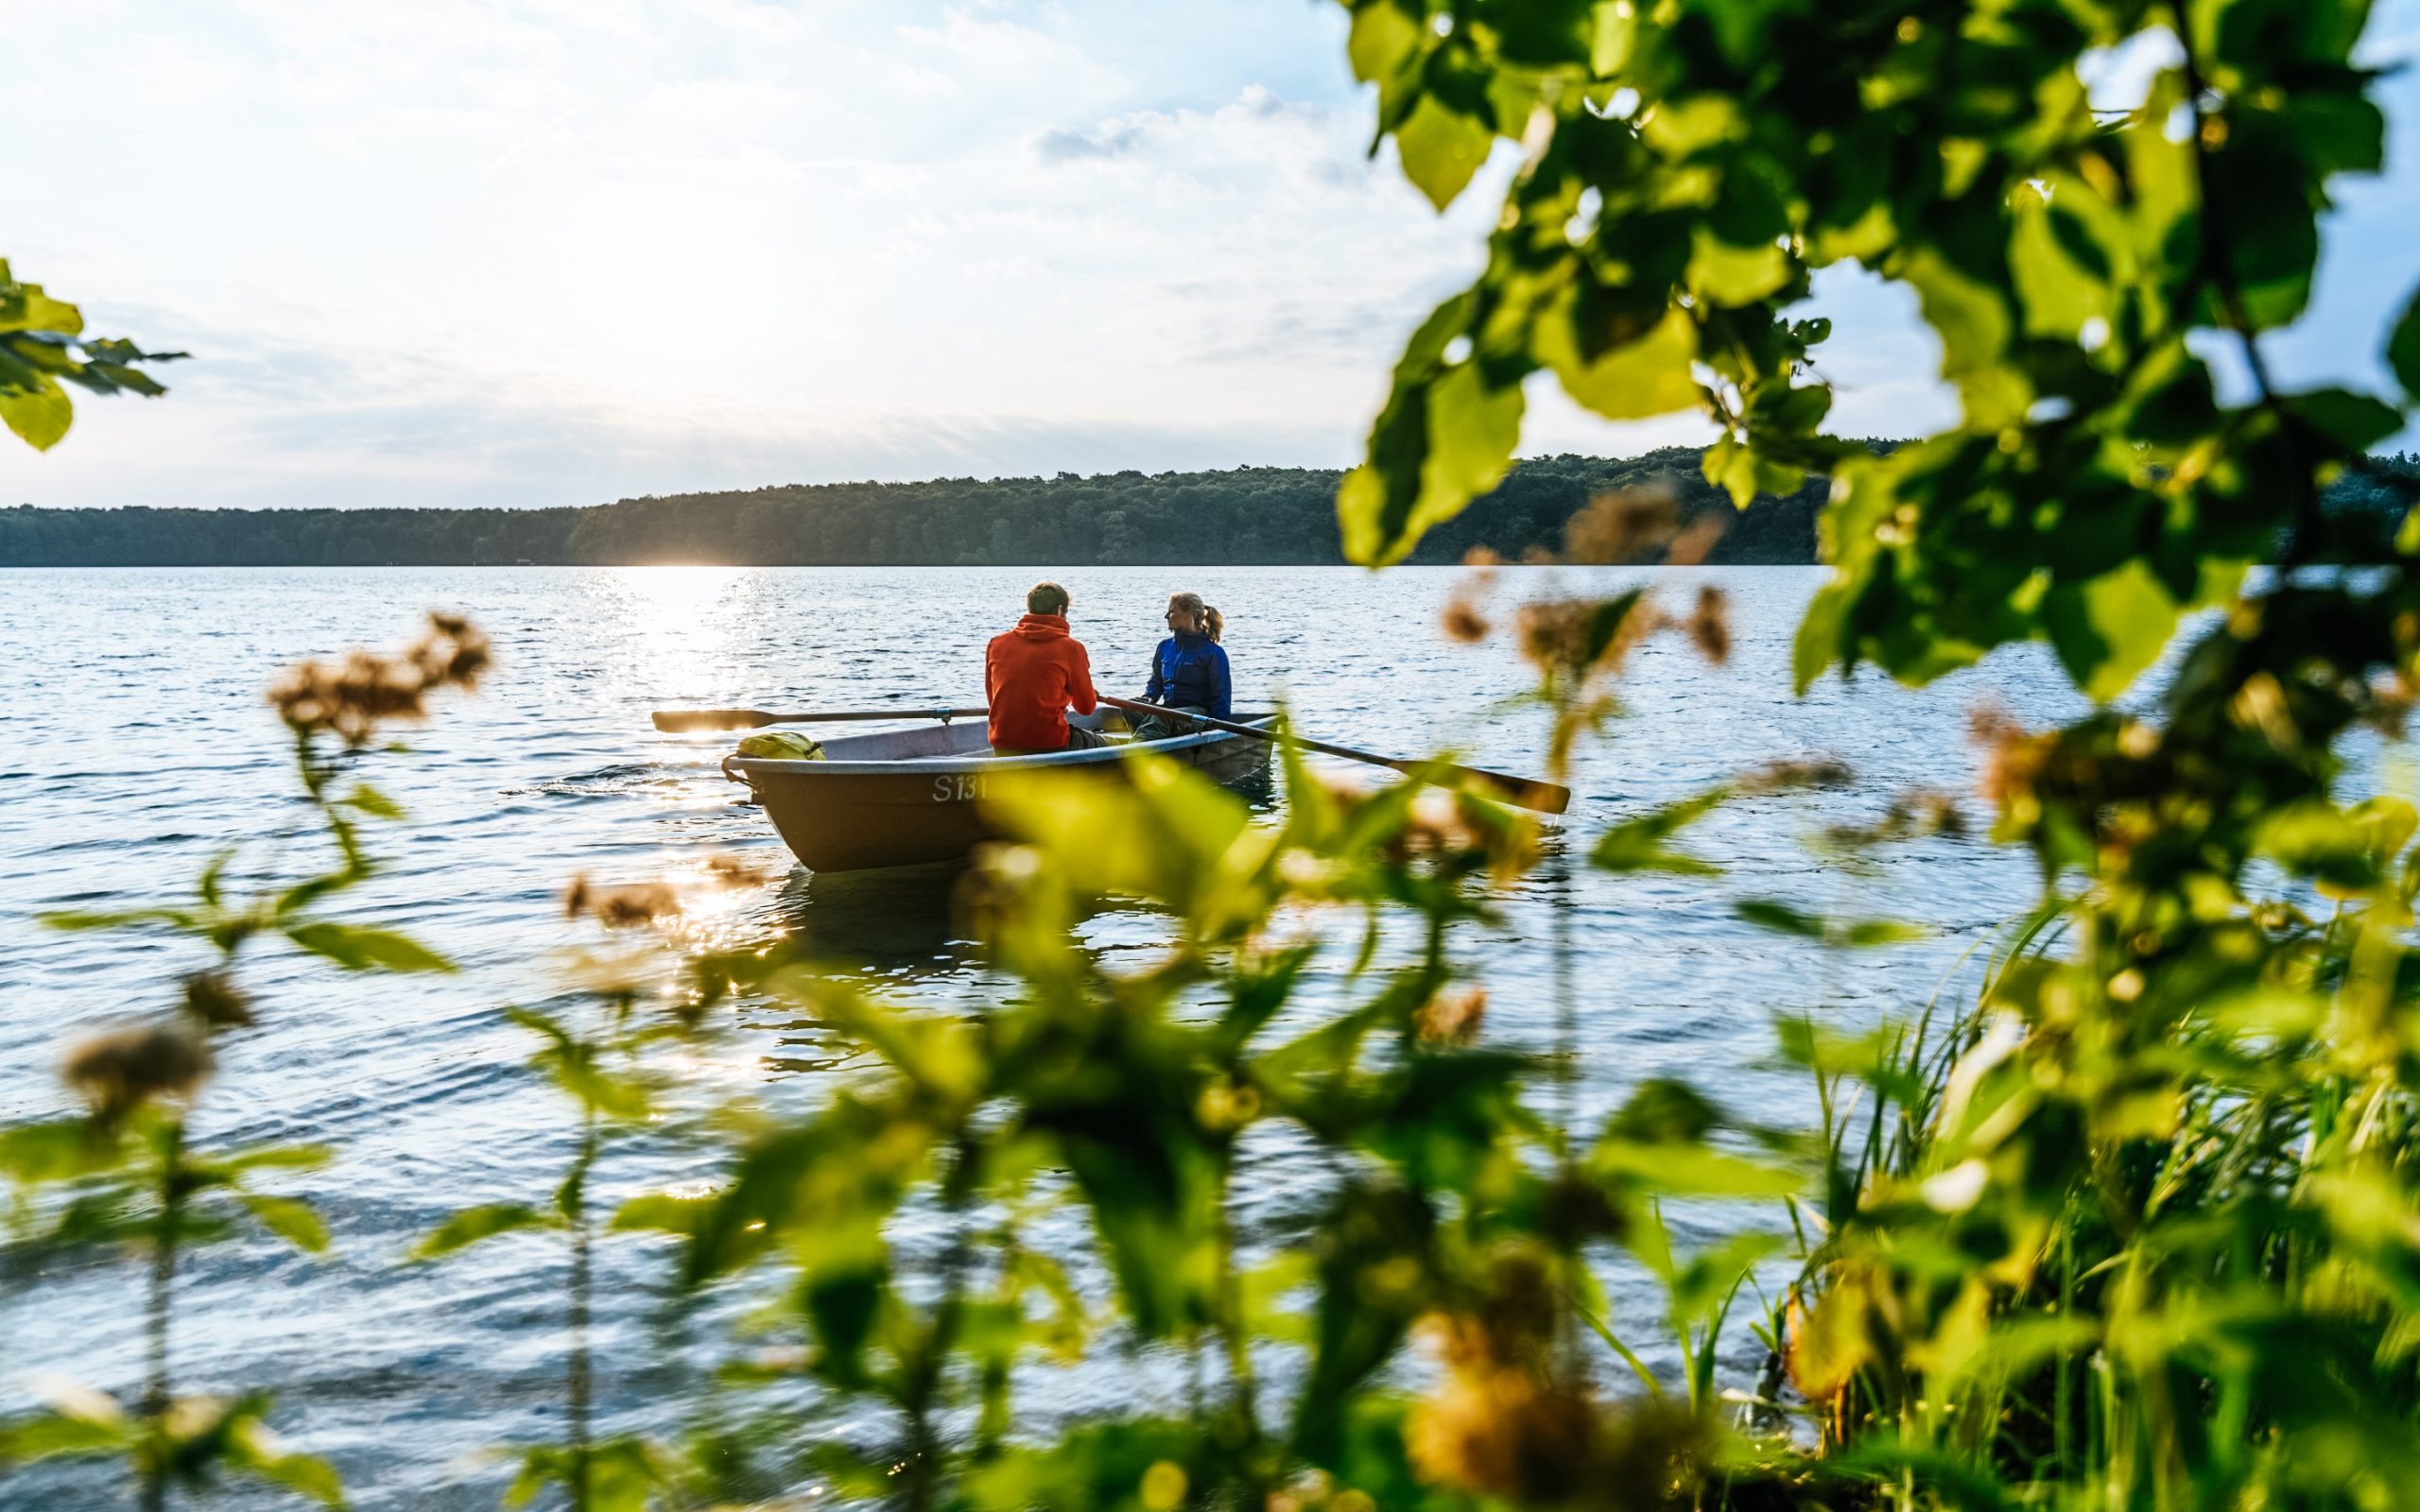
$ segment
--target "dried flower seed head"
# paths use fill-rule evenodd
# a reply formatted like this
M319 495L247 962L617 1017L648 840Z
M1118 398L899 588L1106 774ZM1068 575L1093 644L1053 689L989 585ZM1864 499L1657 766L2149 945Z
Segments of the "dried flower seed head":
M1753 795L1806 787L1834 787L1849 785L1856 781L1856 769L1837 757L1820 756L1773 762L1742 778L1737 785L1740 793Z
M1703 1490L1720 1451L1709 1426L1712 1418L1682 1401L1644 1398L1624 1400L1598 1422L1591 1467L1593 1486L1655 1486L1651 1501L1634 1503L1671 1507L1703 1505Z
M730 887L743 887L758 885L769 880L770 873L743 857L730 854L718 854L709 858L706 864L707 872L719 885Z
M1523 655L1550 678L1569 678L1580 681L1617 672L1632 649L1660 627L1660 617L1643 596L1621 608L1622 600L1566 599L1535 601L1521 606L1516 629Z
M1720 588L1708 584L1701 588L1693 612L1683 625L1686 634L1707 661L1717 665L1726 664L1731 649L1731 634L1727 620L1727 596Z
M1480 1366L1454 1371L1440 1388L1413 1408L1406 1423L1406 1448L1414 1471L1430 1484L1449 1486L1527 1506L1559 1506L1593 1485L1599 1426L1597 1409L1584 1391L1518 1366Z
M1520 560L1525 565L1536 566L1554 565L1559 561L1555 555L1534 544L1525 548Z
M430 632L410 648L409 657L419 668L425 687L455 686L472 692L491 661L491 642L463 616L433 610L429 612Z
M1571 602L1534 602L1521 606L1516 627L1523 656L1542 669L1564 667L1577 651L1576 614Z
M1480 569L1488 569L1503 565L1505 558L1492 549L1484 546L1472 546L1464 555L1461 560L1464 566Z
M1629 1229L1629 1220L1598 1181L1575 1170L1559 1174L1548 1182L1540 1208L1541 1234L1559 1248L1569 1250L1599 1239L1622 1237Z
M1968 733L1971 743L1987 749L2025 736L2025 730L2005 708L1996 703L1982 702L1970 709L1967 718Z
M565 915L569 918L592 917L608 928L624 928L648 923L680 913L680 902L672 887L661 882L609 885L593 885L583 875L575 877L564 894Z
M1938 835L1957 839L1968 833L1968 823L1954 796L1933 789L1911 789L1895 797L1880 819L1870 825L1838 825L1824 832L1833 845L1852 850L1890 842Z
M382 723L425 717L424 696L442 685L471 690L490 662L489 641L459 616L431 614L432 631L401 654L390 656L356 648L334 665L311 659L290 668L272 683L267 696L287 726L303 736L331 731L355 749L369 743Z
M2229 716L2241 728L2259 731L2279 752L2291 753L2300 750L2304 742L2293 713L2291 702L2279 679L2272 672L2258 671L2246 678L2228 706Z
M408 662L393 662L358 649L335 665L309 660L289 669L269 687L268 697L288 726L302 733L330 731L355 747L368 744L380 722L424 717L423 682Z
M1261 1109L1260 1094L1249 1082L1230 1082L1221 1080L1209 1083L1197 1097L1196 1116L1199 1123L1212 1133L1226 1134L1242 1128L1259 1116Z
M1664 558L1664 564L1675 566L1695 566L1703 562L1727 530L1729 517L1720 510L1710 509L1689 523L1673 541Z
M1918 833L1928 833L1950 838L1963 838L1969 831L1969 823L1954 797L1946 793L1925 791L1910 796L1907 800L1913 826Z
M1454 792L1426 786L1413 799L1407 812L1400 848L1411 854L1462 854L1479 848L1483 838Z
M1492 631L1492 627L1469 598L1459 593L1447 604L1443 615L1443 631L1449 640L1465 644L1473 644L1485 640Z
M1510 1246L1497 1252L1490 1262L1485 1295L1478 1309L1478 1318L1487 1333L1490 1357L1500 1364L1529 1364L1544 1371L1551 1357L1564 1301L1547 1262L1533 1250Z
M1986 761L1979 785L1980 796L1999 809L2031 802L2035 779L2052 753L2056 735L2031 736L2004 710L1996 705L1979 705L1969 714L1969 738L1986 750Z
M83 1042L70 1052L60 1070L63 1081L87 1102L97 1121L112 1125L152 1099L188 1101L210 1073L212 1062L207 1045L197 1034L179 1025L147 1024L112 1031Z
M2365 722L2391 739L2404 739L2410 716L2416 701L2420 701L2420 692L2408 673L2399 670L2392 675L2382 674L2372 679L2366 690L2362 717Z
M1352 775L1340 772L1317 772L1314 776L1323 793L1332 802L1348 809L1357 805L1370 796L1370 789Z
M1668 489L1636 488L1600 494L1565 523L1565 559L1579 564L1622 564L1634 561L1670 541L1679 525L1679 509Z
M250 999L232 981L225 971L214 971L192 973L183 979L183 1008L208 1030L251 1027L255 1022Z
M1475 985L1458 991L1439 994L1415 1012L1412 1025L1417 1039L1429 1045L1461 1047L1474 1043L1479 1033L1487 1002L1487 992Z

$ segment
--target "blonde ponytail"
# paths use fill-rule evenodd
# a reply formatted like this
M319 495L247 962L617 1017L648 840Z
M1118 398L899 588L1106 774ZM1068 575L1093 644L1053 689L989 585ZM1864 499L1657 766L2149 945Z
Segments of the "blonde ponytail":
M1218 610L1205 604L1201 595L1191 592L1181 592L1170 595L1169 608L1181 610L1195 617L1201 629L1214 643L1220 639L1224 619Z

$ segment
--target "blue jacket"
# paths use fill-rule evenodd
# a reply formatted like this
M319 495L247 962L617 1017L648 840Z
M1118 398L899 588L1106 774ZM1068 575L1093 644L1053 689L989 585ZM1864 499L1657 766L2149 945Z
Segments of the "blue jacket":
M1144 700L1171 707L1194 707L1203 709L1211 717L1231 718L1231 682L1227 659L1222 648L1205 634L1181 633L1164 640L1157 648Z

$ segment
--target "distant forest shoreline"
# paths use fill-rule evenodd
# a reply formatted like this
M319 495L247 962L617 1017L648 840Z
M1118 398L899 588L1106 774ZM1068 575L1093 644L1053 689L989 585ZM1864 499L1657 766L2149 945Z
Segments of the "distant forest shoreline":
M0 508L0 567L503 565L628 565L672 561L747 565L1341 565L1334 507L1339 471L1245 467L1230 471L789 486L632 498L597 506L521 509L485 508ZM1761 496L1742 512L1703 476L1700 448L1669 447L1627 459L1562 455L1518 462L1502 484L1424 539L1410 561L1447 564L1481 548L1511 560L1563 552L1564 524L1596 495L1618 489L1654 489L1673 498L1685 525L1715 513L1726 527L1704 559L1712 564L1810 564L1817 561L1815 521L1829 487L1820 476L1787 496ZM2328 491L2328 508L2399 507L2390 489L2371 479L2346 477ZM2394 456L2381 465L2407 477L2420 476L2420 457Z

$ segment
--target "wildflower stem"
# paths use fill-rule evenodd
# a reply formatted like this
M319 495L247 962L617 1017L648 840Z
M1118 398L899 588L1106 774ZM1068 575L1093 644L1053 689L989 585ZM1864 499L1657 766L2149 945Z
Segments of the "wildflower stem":
M147 1324L147 1379L141 1411L156 1438L164 1436L164 1420L171 1399L169 1346L172 1292L185 1186L182 1158L185 1130L182 1119L172 1119L166 1124L160 1166L159 1228L154 1237ZM141 1512L160 1512L166 1506L166 1455L164 1443L155 1443L154 1452L142 1461L140 1498Z
M949 1356L956 1344L962 1314L965 1274L972 1258L968 1221L966 1179L975 1167L976 1152L963 1140L953 1149L950 1168L942 1181L944 1201L951 1218L951 1240L942 1257L942 1295L936 1305L930 1328L912 1365L908 1393L908 1434L906 1504L908 1512L928 1512L939 1492L945 1449L933 1424L933 1408L941 1396Z
M1226 1346L1229 1370L1234 1384L1235 1410L1238 1424L1245 1495L1243 1505L1255 1506L1262 1501L1260 1436L1256 1382L1243 1308L1241 1281L1236 1266L1233 1217L1229 1202L1222 1197L1219 1236L1218 1322Z
M585 1512L589 1505L591 1418L593 1386L590 1338L592 1278L592 1233L585 1195L585 1181L598 1153L598 1134L595 1108L583 1108L580 1148L572 1177L564 1189L571 1237L570 1318L572 1344L568 1368L567 1401L569 1445L571 1452L571 1503L574 1512Z

